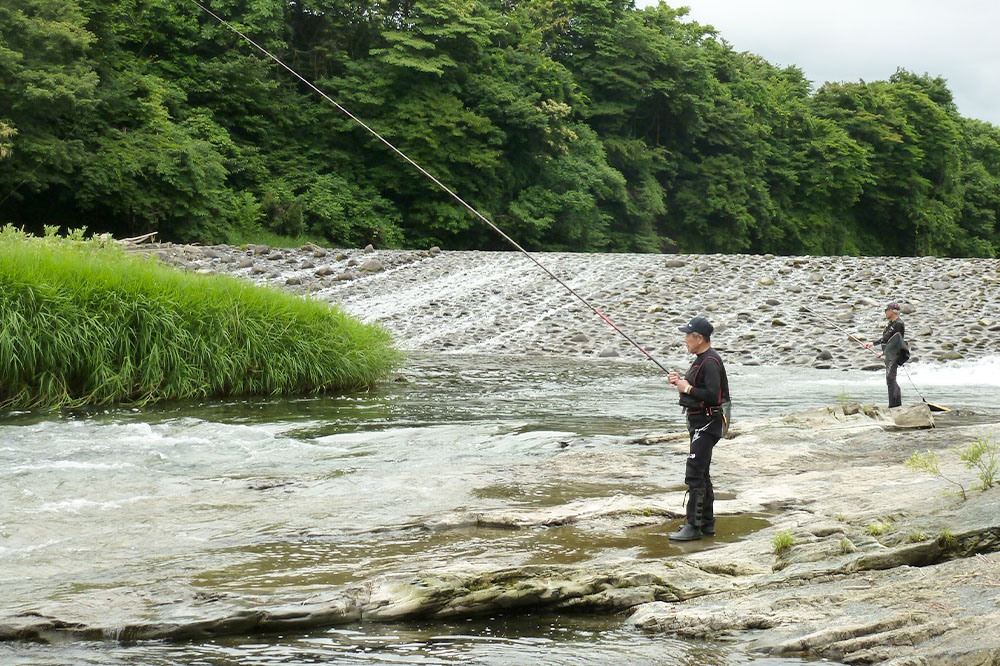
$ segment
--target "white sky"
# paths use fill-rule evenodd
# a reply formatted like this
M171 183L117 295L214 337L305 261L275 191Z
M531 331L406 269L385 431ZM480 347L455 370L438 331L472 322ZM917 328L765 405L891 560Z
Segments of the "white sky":
M714 26L734 50L755 52L776 66L797 65L817 87L826 81L887 80L899 66L919 74L945 77L961 114L1000 125L1000 3L987 0L867 0L840 0L836 2L808 0L668 0L671 7L689 6L689 20ZM655 4L654 0L636 0L639 7Z

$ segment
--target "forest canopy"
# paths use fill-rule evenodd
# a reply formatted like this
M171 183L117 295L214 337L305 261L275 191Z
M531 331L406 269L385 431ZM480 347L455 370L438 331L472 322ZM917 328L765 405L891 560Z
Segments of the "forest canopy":
M885 81L812 84L796 67L778 67L753 54L736 52L711 28L686 20L686 11L662 4L641 9L624 0L211 0L206 4L385 136L530 250L993 256L1000 251L1000 128L959 115L945 79L900 69ZM0 222L89 228L127 236L157 230L163 239L221 243L252 230L321 237L333 245L504 249L495 234L327 102L187 0L5 0L0 12Z

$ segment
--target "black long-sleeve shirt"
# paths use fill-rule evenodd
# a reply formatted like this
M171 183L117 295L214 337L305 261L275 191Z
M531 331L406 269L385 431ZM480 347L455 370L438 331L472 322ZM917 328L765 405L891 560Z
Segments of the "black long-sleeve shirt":
M904 321L898 317L894 321L888 322L880 339L873 341L873 344L877 344L886 345L895 333L899 333L901 337L904 337Z
M693 386L688 394L680 393L679 404L684 407L695 410L721 405L725 401L730 400L728 380L724 364L720 355L714 349L710 348L704 352L698 355L686 373L684 378Z

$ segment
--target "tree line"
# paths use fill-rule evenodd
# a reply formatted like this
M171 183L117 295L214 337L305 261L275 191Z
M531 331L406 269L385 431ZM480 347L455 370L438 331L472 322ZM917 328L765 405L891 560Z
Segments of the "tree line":
M687 20L686 11L662 4L640 9L627 0L210 0L209 6L369 124L531 250L662 252L666 251L822 254L997 256L1000 244L1000 128L959 114L945 79L898 69L887 81L826 83L815 89L797 67L776 67L755 54L735 52L712 28ZM0 220L33 226L51 223L131 235L157 230L164 239L215 243L252 229L323 237L333 245L503 249L492 232L348 118L187 0L6 0L0 14Z

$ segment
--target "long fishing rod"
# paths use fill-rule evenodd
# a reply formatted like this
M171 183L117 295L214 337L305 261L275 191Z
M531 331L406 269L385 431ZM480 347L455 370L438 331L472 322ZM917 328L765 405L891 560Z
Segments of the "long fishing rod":
M802 309L811 314L817 319L848 336L851 339L859 344L863 348L870 351L881 359L881 355L857 337L835 323L831 320L813 311L805 306L801 306Z
M805 306L801 306L802 309L811 314L816 318L837 330L845 334L864 348L874 354L880 359L883 355L879 353L855 336L829 319L813 311ZM904 366L898 366L903 368L905 374L909 382L922 401L930 407L935 408L935 411L950 411L945 408L927 401L916 386L909 374L908 369Z
M487 225L536 265L609 325L662 370L669 374L669 370L665 367L646 350L570 286L557 276L490 220L384 137L281 60L221 17L196 0L191 2L275 62L308 87L332 104L339 110L402 158Z

